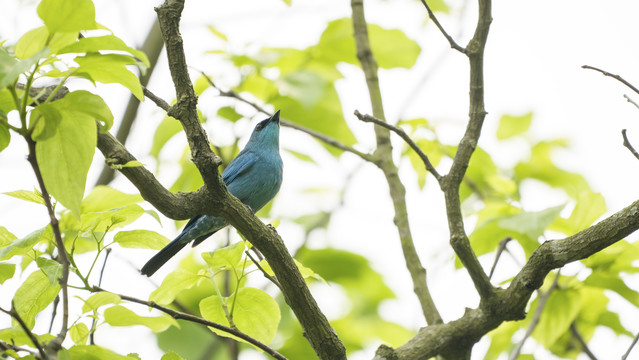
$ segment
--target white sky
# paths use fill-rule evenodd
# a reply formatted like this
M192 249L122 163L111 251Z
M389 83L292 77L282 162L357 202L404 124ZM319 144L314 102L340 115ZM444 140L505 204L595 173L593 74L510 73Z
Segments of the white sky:
M639 96L612 79L579 67L585 63L620 75L639 86L637 35L639 31L639 2L630 0L597 1L587 0L541 1L494 1L493 20L486 52L486 108L489 113L480 143L503 166L509 166L528 154L525 141L496 142L494 134L500 115L534 112L531 138L541 140L567 136L573 146L555 155L562 167L584 174L594 189L604 195L610 213L619 210L639 197L639 162L622 146L621 129L627 128L630 139L639 148L639 111L621 96L626 93L639 102ZM467 64L464 56L452 51L434 26L423 26L427 15L418 1L366 1L367 21L389 28L400 28L423 47L415 69L386 71L380 74L387 119L423 117L442 125L442 139L454 144L462 134L467 116ZM327 21L351 15L349 2L332 0L318 1L294 0L292 8L277 0L221 1L188 0L181 24L189 63L214 75L221 86L232 85L236 75L202 53L221 44L210 35L205 26L213 25L229 37L232 52L252 52L262 46L308 46L317 40ZM383 316L413 329L424 325L404 266L392 218L392 209L382 174L371 166L363 166L353 179L343 207L336 213L327 234L314 234L311 244L325 243L366 255L401 299L383 305ZM452 271L441 194L434 188L422 192L413 184L408 163L402 163L401 173L407 184L412 228L422 260L429 273L431 291L446 321L462 316L465 307L475 307L478 301L466 273ZM294 131L286 129L282 133L282 146L318 155L319 169L308 169L285 155L285 182L274 208L275 216L292 216L319 208L332 209L337 198L299 197L298 191L310 185L338 188L361 161L347 154L337 163ZM140 46L153 19L158 1L95 0L98 20L131 45ZM345 79L338 82L346 118L365 150L374 144L370 125L360 123L351 115L354 109L369 113L368 97L362 75L354 66L341 66ZM152 253L135 250L115 250L105 288L145 298L154 287L127 264L128 260L139 268ZM24 158L25 148L16 136L9 149L0 153L0 192L31 188L36 183ZM0 223L20 237L46 222L45 212L39 208L4 196L0 197ZM0 39L16 41L18 35L40 24L33 8L35 2L2 0L0 15ZM123 353L136 351L146 359L159 358L152 334L128 341L141 330L119 328L98 333L99 340ZM439 15L442 23L464 45L473 33L475 17L474 2L456 0L450 16ZM152 140L146 129L153 128L163 115L149 102L145 103L129 146L147 165L154 162L144 157ZM629 338L616 339L604 330L591 342L592 350L602 358L619 358L631 342ZM534 187L522 201L527 210L538 210L562 203L565 199L554 192L541 194ZM129 95L117 85L100 88L118 120ZM149 88L168 101L173 97L166 65L162 62ZM316 289L321 307L335 317L344 311L330 289ZM626 311L622 321L630 331L638 332L637 311L612 295L613 305ZM299 243L300 232L283 225L279 232L293 248ZM502 280L512 277L517 268L506 260L496 278ZM151 226L169 238L176 233L167 220L163 229L149 221L138 227ZM224 141L230 130L207 129L213 141ZM254 123L239 124L232 132L248 135ZM2 285L2 295L19 285L14 280ZM172 166L168 166L161 172L166 184L170 183ZM353 359L372 359L373 347ZM484 346L475 347L474 358L481 359ZM132 190L124 180L116 182L117 188ZM8 308L10 299L0 295L0 305ZM203 107L215 98L211 96L199 100ZM94 165L98 170L103 158L97 154ZM493 258L480 258L487 269ZM91 172L89 184L93 184L97 171ZM629 286L639 289L636 277ZM9 320L0 317L2 328ZM158 282L168 270L153 279ZM639 350L635 350L633 359L639 359ZM140 340L150 345L139 348Z

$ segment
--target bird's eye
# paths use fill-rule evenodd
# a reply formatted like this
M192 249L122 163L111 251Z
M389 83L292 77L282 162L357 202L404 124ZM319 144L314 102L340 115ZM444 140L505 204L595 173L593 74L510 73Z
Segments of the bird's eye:
M256 127L256 131L257 129L258 131L263 129L266 125L268 121L269 120L264 120L260 122L259 122Z

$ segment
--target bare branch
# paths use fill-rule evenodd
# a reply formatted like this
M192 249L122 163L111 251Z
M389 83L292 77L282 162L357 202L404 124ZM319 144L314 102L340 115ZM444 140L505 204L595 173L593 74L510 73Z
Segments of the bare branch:
M571 322L570 328L571 332L580 344L584 353L592 360L597 360L597 358L592 352L587 345L587 344L579 332L576 326L575 322Z
M144 87L143 90L144 95L152 101L160 108L167 112L167 113L171 111L171 106L164 100L159 97L150 91L148 88Z
M446 38L450 45L450 47L464 54L468 51L463 47L457 44L453 38L447 33L436 17L434 13L429 6L425 0L420 0L426 9L430 18L438 28L445 38Z
M637 334L634 338L625 354L622 356L621 360L626 360L630 354L633 348L639 340L639 333L637 333Z
M622 135L623 139L624 139L623 144L639 161L639 154L634 148L629 141L627 137L626 130L627 129L624 129L621 131Z
M163 312L171 316L176 319L180 319L212 327L238 337L259 348L270 355L274 358L280 360L287 360L287 358L265 344L236 329L225 326L193 315L178 311L172 309L158 304L154 302L142 300L137 298L121 294L117 294L121 299L148 306ZM109 292L95 285L92 289L87 289L93 292Z
M387 123L378 119L373 116L365 114L361 114L358 110L355 110L354 115L360 120L364 122L369 122L381 126L394 132L398 135L417 153L420 158L424 163L427 170L439 181L441 180L441 176L434 167L430 161L428 157L410 137L405 131L400 128Z
M537 307L529 325L523 338L517 345L514 350L510 353L509 360L514 360L518 358L521 351L526 341L530 336L538 324L540 320L547 301L553 291L558 288L558 280L560 276L560 272L558 271L552 284L550 288L545 292L539 294L538 300Z
M488 277L491 279L493 275L501 255L504 251L508 251L507 249L507 245L512 239L512 237L508 236L500 241L499 244L495 258Z
M596 71L601 73L605 76L611 77L622 83L632 90L636 93L639 94L639 89L638 89L619 75L613 74L598 68L591 66L587 65L583 65L582 68L584 69L588 69Z
M639 104L630 98L629 96L624 94L625 95L623 95L626 100L633 105L638 108L639 108Z
M413 283L413 289L420 303L425 318L428 324L437 324L443 321L437 309L428 288L426 272L417 253L411 233L406 204L406 190L398 175L397 168L392 158L392 147L390 139L390 132L387 128L376 126L375 129L377 147L374 154L376 164L383 172L389 186L389 192L393 202L395 214L394 221L397 228L406 265ZM370 45L364 10L363 0L351 0L352 16L357 55L366 79L373 116L384 123L385 117L378 76L378 67Z
M49 359L48 355L46 354L43 346L24 321L15 309L12 302L12 309L8 311L0 307L0 311L5 313L9 315L17 321L31 341L37 349L40 355L41 359Z
M245 251L245 253L249 258L269 281L270 281L277 286L281 291L281 286L278 280L277 279L266 272L255 258L251 255L249 251Z

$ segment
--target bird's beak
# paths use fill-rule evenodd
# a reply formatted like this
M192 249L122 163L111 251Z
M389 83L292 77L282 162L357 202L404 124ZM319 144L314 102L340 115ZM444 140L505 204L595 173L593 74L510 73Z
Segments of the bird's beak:
M269 122L277 122L279 125L280 121L280 110L277 110L273 116L269 119Z

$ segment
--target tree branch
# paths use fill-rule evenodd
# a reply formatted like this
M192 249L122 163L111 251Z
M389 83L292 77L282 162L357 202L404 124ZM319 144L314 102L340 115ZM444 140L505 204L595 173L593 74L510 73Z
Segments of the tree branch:
M570 324L570 328L571 332L580 344L584 353L592 360L597 360L597 358L592 352L587 345L587 344L579 332L574 321Z
M446 208L450 233L450 242L455 252L468 272L482 300L489 298L495 293L488 277L482 268L471 246L464 228L459 195L460 185L464 178L471 157L477 145L486 114L484 100L483 56L491 21L491 0L480 0L478 20L474 35L467 46L465 53L468 57L470 66L470 100L469 119L465 133L460 141L449 173L443 177L440 184L445 196Z
M12 304L12 309L9 311L4 309L0 307L0 311L6 313L17 321L38 351L40 355L41 359L50 359L45 352L43 345L39 341L21 317L14 308L13 303Z
M148 306L163 312L175 318L201 324L207 326L223 331L242 339L266 352L274 358L280 360L287 360L287 358L265 344L238 330L186 313L174 310L156 303L121 294L117 294L121 299ZM92 289L87 289L93 292L109 292L95 285Z
M395 212L394 221L398 231L406 265L411 276L414 291L420 303L425 318L428 324L437 324L443 321L435 305L428 288L426 271L421 262L415 248L410 228L406 204L406 190L399 177L397 168L392 159L392 149L389 130L376 125L375 130L377 146L374 155L376 164L383 172L387 181ZM374 117L384 122L385 118L379 80L377 75L378 67L370 46L364 10L363 0L351 0L352 16L357 55L365 76Z
M498 289L492 298L483 302L478 309L468 309L462 317L448 323L429 326L421 329L416 336L400 347L390 352L388 348L383 349L387 355L378 359L394 359L405 360L426 359L441 354L452 354L451 358L461 350L466 347L471 347L487 333L505 321L520 320L524 318L526 306L533 292L541 286L548 273L569 263L586 258L628 236L639 228L639 199L629 206L590 227L564 239L547 241L537 248L522 269L515 277L507 289Z
M621 133L624 140L623 143L623 144L639 161L639 154L634 148L629 141L627 137L626 130L627 129L622 129Z
M512 237L508 236L507 237L503 239L499 242L499 246L497 250L496 256L490 271L488 278L491 279L493 275L501 255L504 251L508 251L507 246L508 242L512 241Z
M453 38L447 33L436 17L434 13L429 6L425 0L420 0L426 9L430 18L450 44L450 47L460 52L465 54L467 53L467 49L457 44Z
M370 115L365 114L361 114L358 110L355 110L354 115L360 120L364 122L369 122L379 126L381 126L396 133L398 135L416 152L422 161L425 165L427 171L428 171L439 181L441 180L441 176L434 167L430 161L428 157L410 137L405 131L400 128L387 123Z
M626 360L630 354L633 348L639 340L639 333L637 333L637 334L634 338L625 354L622 356L621 360Z
M583 65L582 68L584 69L588 69L596 71L601 73L605 76L611 77L622 83L632 90L636 93L639 94L639 89L638 89L619 75L613 74L598 68L591 66L587 65Z

